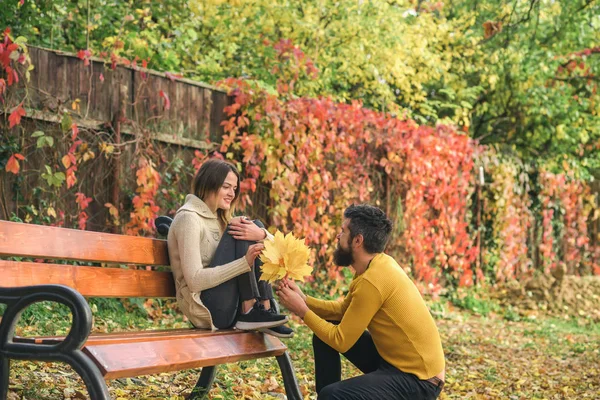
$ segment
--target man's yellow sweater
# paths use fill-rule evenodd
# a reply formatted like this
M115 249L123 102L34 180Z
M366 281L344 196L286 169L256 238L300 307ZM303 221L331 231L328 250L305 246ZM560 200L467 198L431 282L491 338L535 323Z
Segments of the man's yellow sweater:
M307 303L309 310L304 317L304 321L320 339L341 353L348 351L356 342L366 328L369 331L376 347L382 358L403 372L415 374L420 379L432 378L445 369L445 363L440 336L434 321L424 301L414 284L394 259L382 252L373 258L367 270L353 279L347 297L342 301L326 301L307 296ZM341 321L338 326L325 320Z

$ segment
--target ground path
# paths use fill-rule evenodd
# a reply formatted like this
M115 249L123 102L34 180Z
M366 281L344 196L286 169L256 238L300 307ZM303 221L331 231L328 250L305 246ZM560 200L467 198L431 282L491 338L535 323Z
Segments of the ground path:
M446 306L436 315L448 360L447 383L440 399L600 399L600 324L578 320L539 316L523 320L512 315L513 321L492 313L484 317ZM257 360L221 367L211 398L220 399L283 399L280 375L275 360ZM64 398L84 398L82 384L73 371L56 364L19 362L13 362L9 399ZM173 373L110 381L111 395L118 399L183 399L197 379L197 371ZM310 332L305 326L292 322L297 334L295 338L288 340L301 388L309 400L316 398L311 394L314 387ZM350 365L344 364L344 376L350 376L356 372Z

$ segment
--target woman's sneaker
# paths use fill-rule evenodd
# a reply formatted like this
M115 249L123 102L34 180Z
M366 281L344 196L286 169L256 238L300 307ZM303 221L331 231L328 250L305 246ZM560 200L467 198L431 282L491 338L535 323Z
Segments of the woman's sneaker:
M281 338L290 338L294 336L294 330L284 325L268 328L262 328L258 330L260 331L267 334Z
M286 316L271 312L265 309L264 306L257 301L252 308L247 314L240 314L234 328L242 330L258 330L262 328L270 328L285 324L288 320L287 316Z
M274 327L270 328L263 328L259 330L264 333L281 338L290 338L294 336L294 330L284 325ZM273 308L271 308L267 311L275 315L278 312Z

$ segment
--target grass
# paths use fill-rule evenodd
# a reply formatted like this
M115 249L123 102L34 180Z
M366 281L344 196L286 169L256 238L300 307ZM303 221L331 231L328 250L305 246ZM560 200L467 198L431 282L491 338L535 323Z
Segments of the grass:
M600 390L600 325L583 319L547 317L539 316L535 319L524 317L506 317L507 312L492 302L479 298L476 294L459 303L466 308L456 308L456 301L431 303L432 312L435 316L443 342L447 361L447 382L440 399L593 399ZM9 399L68 399L83 398L86 392L81 380L73 370L63 364L19 361L13 361L11 367ZM280 373L275 358L248 361L220 366L215 384L210 393L211 399L282 399L284 395ZM95 316L95 330L106 331L140 329L161 329L186 325L177 312L166 304L149 304L144 301L90 300ZM111 396L117 399L182 399L188 394L198 378L199 369L109 381ZM314 399L314 371L310 330L295 318L290 323L297 335L287 341L301 390L307 399ZM69 320L68 311L46 303L39 303L27 310L17 328L19 334L34 335L54 334L68 330ZM344 359L342 375L346 378L358 374L357 370ZM159 308L163 312L156 318Z

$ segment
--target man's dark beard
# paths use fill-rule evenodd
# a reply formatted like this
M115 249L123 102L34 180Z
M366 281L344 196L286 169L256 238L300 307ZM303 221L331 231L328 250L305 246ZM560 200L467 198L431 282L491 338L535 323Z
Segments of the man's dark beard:
M334 253L334 261L337 266L347 267L353 264L354 260L352 249L346 250L341 247L338 242L338 245Z

